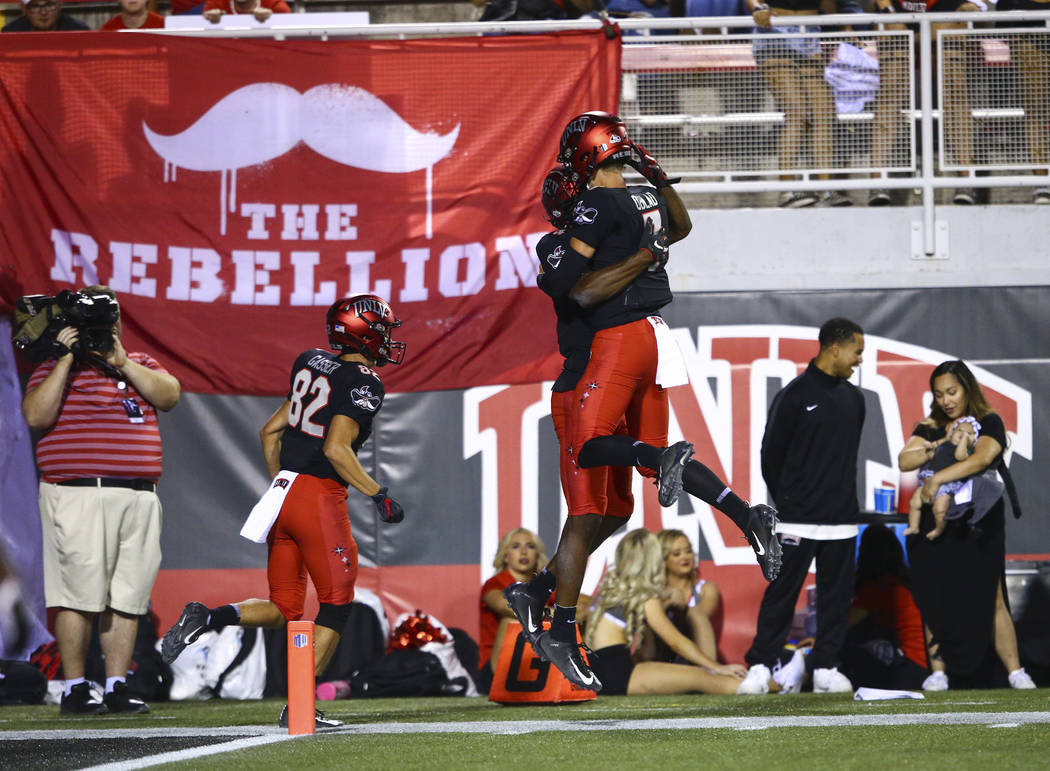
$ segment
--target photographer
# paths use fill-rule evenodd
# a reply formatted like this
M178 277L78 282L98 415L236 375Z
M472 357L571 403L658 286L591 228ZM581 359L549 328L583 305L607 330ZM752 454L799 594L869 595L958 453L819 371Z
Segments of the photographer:
M54 627L66 680L61 708L62 714L148 713L148 706L129 692L124 681L130 665L139 615L145 614L160 562L161 506L155 490L161 471L162 450L156 410L168 411L176 405L180 394L179 382L146 353L127 353L121 342L121 325L115 293L106 286L91 286L76 294L79 301L90 306L92 296L111 307L115 319L108 337L94 329L64 325L58 332L52 358L38 366L29 380L21 409L29 427L43 432L37 446L37 463L41 473L40 506L44 538L45 597L48 606L59 608ZM100 643L105 658L106 694L100 702L85 681L85 665L93 618L100 613Z

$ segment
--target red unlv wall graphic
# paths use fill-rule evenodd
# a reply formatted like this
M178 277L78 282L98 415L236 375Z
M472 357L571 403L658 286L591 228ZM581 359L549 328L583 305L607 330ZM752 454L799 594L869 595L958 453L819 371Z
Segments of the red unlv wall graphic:
M742 496L756 502L769 500L760 470L759 453L770 395L799 374L817 351L817 328L771 325L699 327L695 339L686 328L673 330L690 372L690 384L669 390L672 410L670 441L687 438L696 445L696 458L716 472ZM534 385L472 389L464 392L464 459L481 454L483 511L480 562L485 574L500 535L517 526L538 529L537 458L539 451L538 421L549 415L549 389ZM864 357L853 382L874 396L880 409L869 411L866 431L880 435L891 452L887 458L866 457L863 446L857 480L870 510L873 487L900 484L895 455L929 409L928 377L934 366L954 355L867 334ZM741 539L734 526L704 503L693 501L697 513L680 516L676 509L661 509L651 489L636 478L636 511L628 527L679 528L696 534L697 522L716 565L751 565L754 561L753 551ZM1015 454L1030 460L1033 453L1033 418L1030 392L978 366L972 368L990 402L1004 419L1009 439L1007 462ZM615 537L593 561L614 551ZM592 565L589 577L598 578L602 566Z
M530 247L547 230L538 201L539 185L555 155L560 129L567 117L590 108L613 109L618 100L619 41L594 33L437 40L356 42L209 40L143 36L56 36L45 43L11 39L0 53L0 112L5 116L0 199L10 223L0 234L0 261L14 264L26 294L102 282L120 292L129 342L165 341L168 365L190 392L277 394L284 388L286 362L317 340L317 314L339 296L370 291L389 299L403 320L411 364L388 375L391 390L437 389L541 379L557 367L544 338L529 333L530 320L547 313L547 301L535 288L536 263ZM199 345L201 331L212 333L207 346ZM454 330L455 345L441 344Z

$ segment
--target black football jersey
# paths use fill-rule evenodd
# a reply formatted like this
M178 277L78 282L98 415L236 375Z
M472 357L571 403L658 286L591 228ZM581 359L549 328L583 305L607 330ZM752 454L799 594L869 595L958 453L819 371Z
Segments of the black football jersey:
M564 231L558 230L544 236L537 245L536 250L540 266L537 282L539 287L552 298L557 319L556 327L559 350L565 360L563 369L551 390L557 392L572 390L583 373L590 358L590 345L593 334L582 314L582 310L568 295L575 283L589 267L587 259L567 246L571 237Z
M289 424L282 438L280 461L282 469L348 483L340 477L322 451L331 420L336 415L344 415L353 419L359 426L359 433L352 446L355 454L371 434L373 421L382 406L385 390L377 374L365 364L340 360L338 354L314 348L299 354L292 368L287 398L290 403Z
M647 186L632 186L627 188L593 188L584 193L574 207L572 215L573 223L569 229L570 235L596 249L591 268L597 269L619 262L637 251L645 228L650 221L657 230L668 225L669 219L666 204L655 188ZM629 323L650 315L658 315L659 309L671 302L673 298L665 269L655 267L641 272L622 293L586 311L585 317L593 331Z

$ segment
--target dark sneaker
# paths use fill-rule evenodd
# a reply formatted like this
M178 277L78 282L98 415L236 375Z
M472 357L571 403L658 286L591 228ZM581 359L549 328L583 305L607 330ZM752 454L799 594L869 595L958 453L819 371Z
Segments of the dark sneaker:
M511 585L504 590L504 596L522 627L522 634L526 640L536 651L536 639L543 630L542 625L547 597L540 598L531 590L528 582L519 582Z
M85 681L73 686L68 694L63 695L60 708L61 714L71 715L107 714L109 710L105 703L94 695L91 690L91 684Z
M200 602L192 602L186 605L178 621L166 632L162 641L161 654L163 661L170 665L188 645L194 642L203 632L208 631L206 627L209 616L209 609Z
M338 727L343 725L342 721L326 718L324 714L320 710L315 710L315 729L325 729ZM278 722L279 728L288 728L289 723L288 716L288 705L286 704L281 711Z
M961 189L958 189L953 196L952 201L953 205L972 205L976 204L977 196L976 190L969 188L965 188Z
M760 504L750 507L747 526L747 540L754 550L759 564L767 581L772 582L778 576L782 561L782 547L776 535L776 510L769 506Z
M554 639L549 630L540 633L534 646L535 651L540 658L551 663L576 687L597 692L601 691L603 685L580 654L580 649L587 647L577 642L561 642Z
M658 472L658 495L660 506L669 507L676 503L682 489L682 476L686 463L693 454L694 448L690 442L680 441L664 449L661 453Z
M129 713L146 714L150 713L150 708L143 700L133 695L124 682L116 682L113 691L105 694L103 701L109 713Z
M892 202L890 190L885 189L872 190L868 199L868 205L874 207L889 206Z

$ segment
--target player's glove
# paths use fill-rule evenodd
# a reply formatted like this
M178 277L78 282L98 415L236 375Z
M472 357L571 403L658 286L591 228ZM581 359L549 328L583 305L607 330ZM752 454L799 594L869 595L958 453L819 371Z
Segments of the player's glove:
M669 178L656 159L638 144L632 143L631 147L633 151L628 158L626 162L635 169L651 184L658 189L679 183L682 178Z
M639 250L647 251L652 255L653 263L647 270L653 271L663 268L667 263L669 256L669 245L666 230L662 227L656 231L654 221L648 220L639 245Z
M378 515L383 522L390 523L400 523L404 518L404 511L401 505L396 501L387 495L388 487L381 487L379 491L371 497L375 505Z

